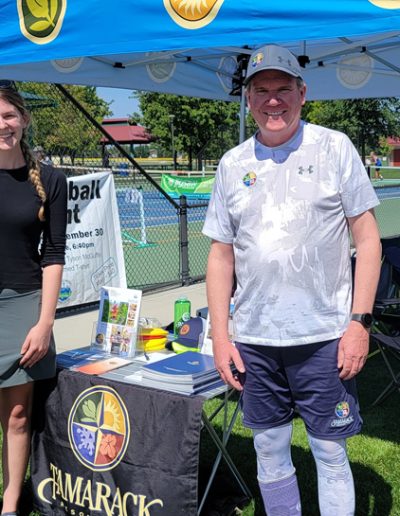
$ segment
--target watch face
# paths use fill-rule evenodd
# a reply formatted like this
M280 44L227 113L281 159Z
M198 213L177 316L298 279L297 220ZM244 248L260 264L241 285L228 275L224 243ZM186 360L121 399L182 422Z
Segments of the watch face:
M373 321L372 315L368 313L362 315L362 322L366 327L370 327L372 325Z

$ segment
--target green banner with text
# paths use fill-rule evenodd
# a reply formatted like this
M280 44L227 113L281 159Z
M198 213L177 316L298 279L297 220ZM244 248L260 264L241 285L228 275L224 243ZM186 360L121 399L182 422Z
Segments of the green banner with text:
M215 177L208 178L204 177L184 177L168 174L162 174L161 186L165 192L173 198L177 198L184 194L188 198L196 198L207 199L210 197Z

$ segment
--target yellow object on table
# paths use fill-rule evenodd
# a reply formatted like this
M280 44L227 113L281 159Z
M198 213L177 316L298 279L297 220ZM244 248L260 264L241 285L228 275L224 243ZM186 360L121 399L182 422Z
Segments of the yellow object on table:
M139 343L139 348L146 352L157 351L164 349L167 342L168 331L167 331L162 328L159 327L155 328L140 328L138 341Z

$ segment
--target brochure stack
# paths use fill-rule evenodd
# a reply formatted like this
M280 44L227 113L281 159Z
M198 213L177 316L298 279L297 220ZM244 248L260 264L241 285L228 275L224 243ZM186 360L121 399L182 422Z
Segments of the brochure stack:
M212 356L206 355L193 351L187 351L182 353L169 356L162 360L143 365L141 385L186 394L199 394L205 391L224 385L214 365L214 360Z

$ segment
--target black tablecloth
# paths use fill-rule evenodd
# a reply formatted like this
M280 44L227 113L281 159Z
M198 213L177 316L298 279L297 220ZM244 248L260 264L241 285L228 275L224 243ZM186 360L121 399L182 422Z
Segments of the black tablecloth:
M35 508L43 515L66 515L97 516L101 514L138 516L179 515L189 516L197 513L198 468L202 405L204 400L199 397L190 397L113 381L63 369L56 379L38 382L35 394L31 470Z

